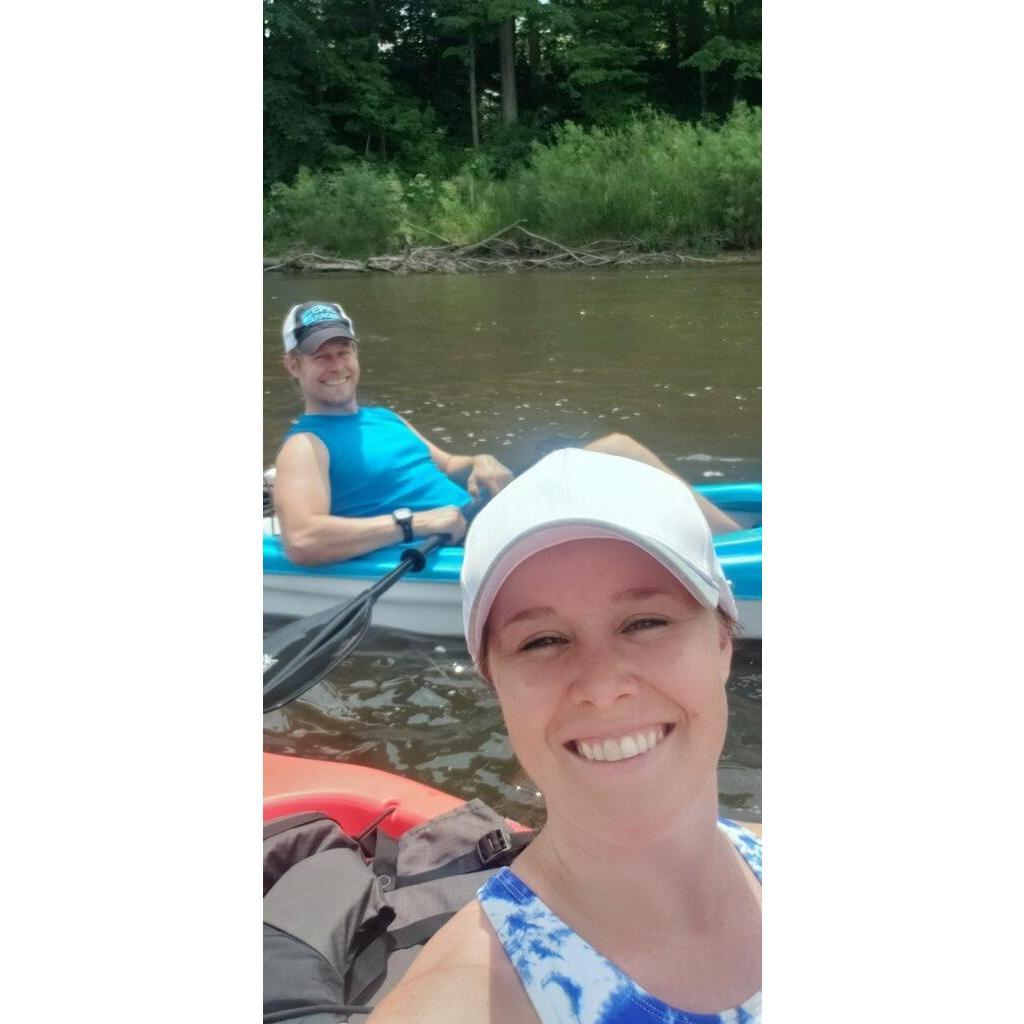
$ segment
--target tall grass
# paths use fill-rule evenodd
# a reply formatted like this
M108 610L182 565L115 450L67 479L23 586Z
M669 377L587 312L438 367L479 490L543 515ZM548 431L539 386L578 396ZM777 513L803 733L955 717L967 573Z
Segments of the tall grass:
M441 238L458 243L474 242L515 221L562 243L579 245L610 238L632 241L648 249L679 248L708 251L759 246L760 234L761 111L740 104L721 126L685 124L661 114L647 113L618 128L585 130L571 123L561 126L551 144L534 146L528 163L501 180L492 179L481 160L468 162L456 177L435 181L421 174L402 183L395 174L360 165L317 176L302 172L292 186L276 185L266 203L265 232L267 251L277 253L303 246L349 256L394 252L402 243L431 244Z
M501 220L521 219L562 242L581 244L601 238L632 239L647 247L681 246L701 248L749 247L760 243L760 112L739 106L720 128L682 123L663 115L651 114L635 119L619 129L582 129L570 123L561 127L553 144L535 148L530 165L513 178L497 196Z

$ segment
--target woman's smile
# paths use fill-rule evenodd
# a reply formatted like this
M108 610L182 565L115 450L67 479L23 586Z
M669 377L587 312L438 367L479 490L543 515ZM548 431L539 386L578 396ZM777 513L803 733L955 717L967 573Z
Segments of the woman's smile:
M664 723L640 729L634 729L614 735L573 740L564 745L570 751L588 762L616 762L637 758L655 749L675 727L670 723Z

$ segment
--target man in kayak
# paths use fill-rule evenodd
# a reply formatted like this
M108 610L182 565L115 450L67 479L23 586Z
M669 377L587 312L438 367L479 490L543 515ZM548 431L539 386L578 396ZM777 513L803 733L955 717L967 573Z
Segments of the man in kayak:
M305 414L290 428L276 460L274 502L288 559L300 565L315 565L344 560L378 548L441 533L449 534L454 544L462 540L467 526L461 510L479 496L497 494L512 480L513 473L491 454L459 455L445 451L428 440L403 418L387 408L360 405L357 396L360 371L357 342L351 319L336 303L315 301L299 304L289 311L282 328L285 367L297 381L305 401ZM612 434L586 445L587 449L634 458L672 474L654 453L626 434ZM739 529L737 522L697 494L699 505L715 534Z

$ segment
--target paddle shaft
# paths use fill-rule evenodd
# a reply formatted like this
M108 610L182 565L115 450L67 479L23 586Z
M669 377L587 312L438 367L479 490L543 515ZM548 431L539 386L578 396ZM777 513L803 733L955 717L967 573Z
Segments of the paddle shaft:
M338 608L295 654L289 656L286 662L274 661L267 665L266 648L264 674L271 671L271 678L263 683L264 713L282 706L299 696L318 682L344 654L329 658L303 678L303 672L332 644L343 638L346 631L351 631L353 642L347 649L359 641L369 625L373 605L377 598L409 571L422 571L428 556L450 539L446 533L431 537L416 547L403 550L400 562L379 580L351 601ZM463 517L469 524L488 499L480 498L461 509ZM283 627L280 632L301 632L301 622Z
M449 539L447 534L434 535L416 548L404 550L398 564L384 576L339 610L307 644L290 661L282 670L293 676L299 672L343 631L363 609L369 610L378 598L405 574L411 571L420 571L424 566L427 556L440 547ZM279 674L264 686L264 696L277 687L280 681ZM310 686L329 670L329 666L311 680ZM304 688L288 698L289 701L304 692Z

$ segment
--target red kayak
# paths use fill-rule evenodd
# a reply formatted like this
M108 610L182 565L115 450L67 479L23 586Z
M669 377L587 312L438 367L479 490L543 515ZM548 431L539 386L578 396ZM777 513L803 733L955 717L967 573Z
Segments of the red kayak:
M264 821L295 813L318 811L332 817L349 835L356 835L390 806L396 808L380 826L386 833L396 838L409 828L460 806L464 801L419 783L376 769L336 762L264 753Z
M275 754L264 752L264 822L293 813L319 811L333 819L350 835L357 835L389 808L396 809L384 819L380 828L395 839L410 828L462 805L464 801L420 783L376 769L349 764ZM520 830L522 826L508 822L513 829Z

